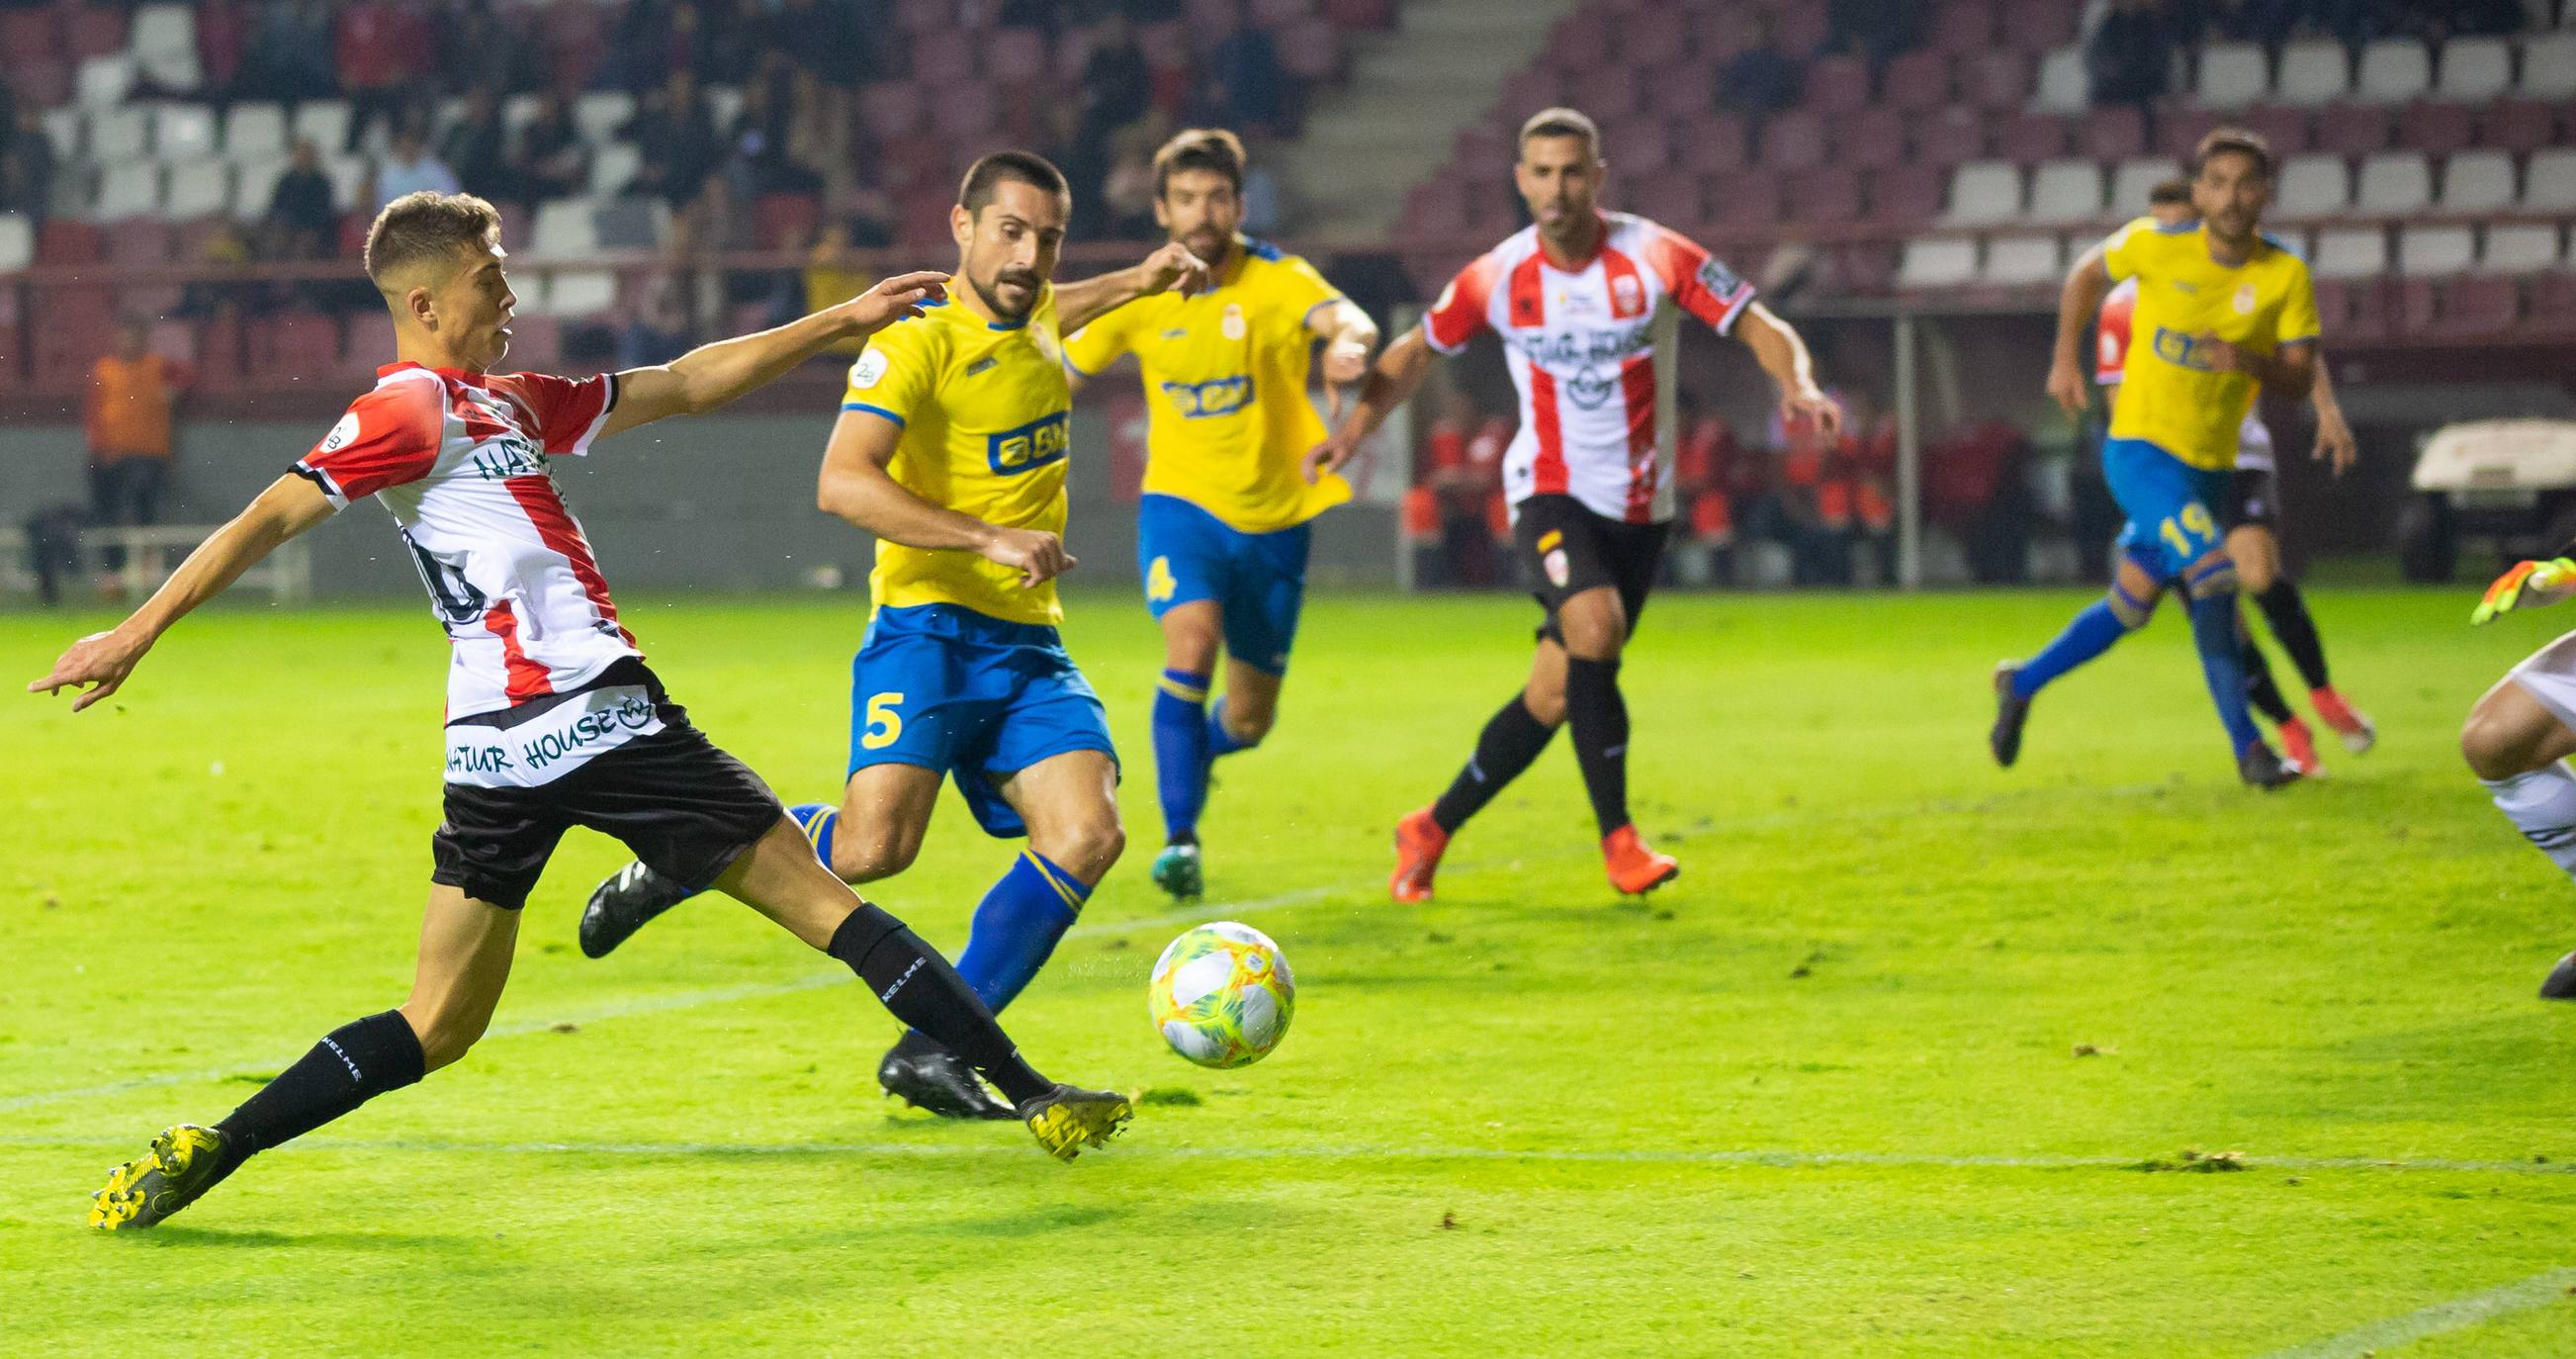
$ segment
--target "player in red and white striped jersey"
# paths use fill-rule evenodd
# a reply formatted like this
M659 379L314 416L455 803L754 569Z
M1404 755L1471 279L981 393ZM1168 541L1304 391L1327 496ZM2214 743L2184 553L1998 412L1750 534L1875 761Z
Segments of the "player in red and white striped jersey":
M1753 299L1753 289L1701 247L1649 220L1596 207L1603 171L1599 133L1588 116L1552 107L1523 126L1514 178L1535 223L1471 263L1450 283L1418 328L1387 347L1343 427L1309 456L1310 475L1339 467L1388 414L1416 391L1434 354L1456 354L1482 330L1499 335L1520 397L1520 427L1504 459L1517 547L1532 570L1547 614L1529 681L1487 724L1475 753L1446 794L1399 823L1392 892L1399 901L1428 900L1437 863L1452 833L1540 754L1559 725L1569 725L1598 826L1610 879L1621 892L1645 892L1678 874L1674 860L1643 845L1627 815L1625 759L1630 725L1617 681L1618 659L1645 603L1674 511L1669 452L1656 439L1651 323L1666 299L1717 332L1743 341L1780 388L1783 413L1837 428L1840 415L1813 380L1806 348L1794 330Z
M507 979L520 910L564 830L578 824L618 837L667 877L731 894L858 972L899 1019L939 1040L1002 1089L1048 1151L1062 1158L1106 1140L1130 1111L1124 1097L1054 1084L1037 1075L946 960L827 871L765 783L698 733L642 660L547 463L628 427L720 407L843 339L864 338L942 294L940 273L889 278L858 298L777 329L701 347L667 365L583 380L490 373L506 354L515 299L504 276L498 212L480 198L424 192L396 199L370 228L365 265L394 315L398 358L310 453L190 556L156 594L116 629L80 640L31 691L81 690L74 711L116 692L162 633L276 547L371 494L391 512L452 640L444 821L433 838L433 881L410 1000L341 1027L216 1125L168 1128L147 1155L114 1170L89 1219L98 1228L148 1227L193 1201L247 1159L458 1059L485 1029Z

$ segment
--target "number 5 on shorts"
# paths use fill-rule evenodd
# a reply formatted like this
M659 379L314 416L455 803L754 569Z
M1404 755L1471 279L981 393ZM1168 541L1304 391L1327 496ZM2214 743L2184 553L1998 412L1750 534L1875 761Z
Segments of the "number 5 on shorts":
M2178 556L2188 557L2194 554L2194 536L2214 542L2218 535L2213 517L2205 506L2195 501L2186 505L2178 516L2165 519L2160 526L2159 534L2173 549Z
M865 706L866 725L861 740L862 747L871 750L883 749L899 738L903 729L903 720L896 710L905 700L906 695L898 691L875 694L867 699Z

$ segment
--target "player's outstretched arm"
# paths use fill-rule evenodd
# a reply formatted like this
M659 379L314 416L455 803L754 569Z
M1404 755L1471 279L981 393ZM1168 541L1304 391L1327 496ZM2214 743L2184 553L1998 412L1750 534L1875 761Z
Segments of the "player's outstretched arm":
M1780 408L1785 421L1811 421L1826 434L1839 433L1841 422L1840 410L1815 383L1810 353L1795 329L1758 302L1752 303L1732 331L1750 350L1781 391Z
M1412 398L1427 375L1433 354L1421 327L1416 326L1388 345L1367 373L1358 400L1336 430L1304 456L1302 468L1306 480L1311 484L1327 473L1339 471L1394 410Z
M1053 532L1000 527L921 499L895 481L886 470L899 444L901 426L868 411L843 411L828 443L818 486L817 507L881 538L918 549L970 551L1022 572L1022 587L1032 587L1073 568L1077 560L1064 551L1060 537Z
M1366 378L1370 359L1380 338L1379 328L1363 309L1346 299L1338 299L1312 308L1306 319L1306 330L1324 340L1321 370L1327 391L1327 420L1337 418L1343 405L1345 388Z
M2105 260L2108 243L2098 243L2075 261L2062 288L2051 367L2046 382L2046 393L2072 415L2080 417L2089 406L2091 390L2085 378L2082 340L2113 285Z
M701 414L718 408L784 375L807 359L844 340L869 336L898 320L920 314L920 302L945 298L944 273L926 270L885 279L857 297L776 328L699 347L662 366L626 370L618 374L618 400L602 432L609 434L671 416Z
M1168 242L1134 266L1074 282L1057 284L1054 291L1058 330L1068 335L1127 302L1165 291L1195 292L1205 287L1210 279L1208 266L1179 242Z
M2318 425L2312 458L2327 461L2334 475L2340 476L2357 463L2358 452L2357 441L2332 388L2327 367L2321 354L2316 356L2310 397L2317 413Z
M195 608L219 594L245 571L284 543L330 517L335 508L314 483L294 474L277 480L238 515L193 550L161 588L114 629L80 639L58 659L48 675L28 685L29 692L56 693L66 688L83 689L72 701L76 712L114 693L162 633Z

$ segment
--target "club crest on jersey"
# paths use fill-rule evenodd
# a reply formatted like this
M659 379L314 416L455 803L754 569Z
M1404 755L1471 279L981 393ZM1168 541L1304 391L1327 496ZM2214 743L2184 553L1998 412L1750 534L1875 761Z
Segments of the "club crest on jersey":
M344 414L328 433L320 446L320 451L325 454L334 452L354 441L360 433L360 418L354 410Z
M1617 385L1595 368L1586 367L1567 383L1564 389L1569 400L1580 409L1593 410L1603 407L1610 398Z
M1069 452L1069 418L1067 412L1059 411L1023 426L988 436L988 464L995 475L1020 475L1063 460Z
M2233 300L2234 309L2240 315L2251 315L2255 309L2257 302L2257 294L2253 283L2244 283L2236 290Z
M1223 337L1231 341L1242 341L1249 332L1244 312L1239 303L1228 303L1221 316L1220 327Z
M1623 319L1633 317L1645 311L1644 289L1639 278L1634 273L1618 273L1609 279L1613 317Z

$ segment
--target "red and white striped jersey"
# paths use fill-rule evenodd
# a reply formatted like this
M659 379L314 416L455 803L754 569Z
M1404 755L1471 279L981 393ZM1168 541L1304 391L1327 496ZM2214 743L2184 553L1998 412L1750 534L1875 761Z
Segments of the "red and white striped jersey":
M1535 494L1570 494L1598 515L1631 523L1661 522L1675 513L1668 458L1655 439L1656 386L1650 329L1657 304L1665 296L1724 335L1753 298L1754 289L1701 247L1658 224L1630 214L1608 213L1595 255L1570 272L1547 260L1535 226L1524 228L1459 272L1422 321L1426 339L1434 350L1454 355L1484 328L1500 334L1519 397L1519 428L1505 455L1505 491L1512 506Z
M2118 282L2106 297L2097 316L2096 337L2097 345L2096 384L2110 388L2123 383L2139 281L2134 275ZM2259 402L2249 406L2240 425L2237 466L2243 470L2266 471L2274 470L2274 445L2267 426L2261 420Z
M577 380L538 374L484 375L405 362L389 366L293 471L317 484L336 509L373 494L391 513L452 643L447 718L452 721L577 688L620 658L642 654L623 627L584 534L559 493L546 457L585 454L616 402L614 375Z

